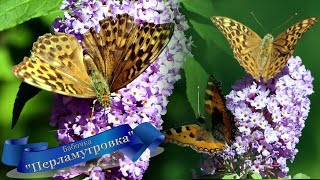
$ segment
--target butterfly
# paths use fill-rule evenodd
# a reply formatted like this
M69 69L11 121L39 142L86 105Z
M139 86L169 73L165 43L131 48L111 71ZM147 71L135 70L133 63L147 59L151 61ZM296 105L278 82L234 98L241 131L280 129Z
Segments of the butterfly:
M191 124L178 127L170 129L164 132L165 136L165 141L177 144L181 146L188 146L198 152L202 153L206 153L211 155L216 153L226 148L231 144L234 132L233 123L233 117L230 111L226 108L225 99L222 92L221 87L221 83L214 78L214 76L210 76L208 80L207 85L205 92L205 97L204 101L205 109L205 117L197 117L198 124Z
M230 18L218 16L211 17L212 21L224 35L230 44L235 57L243 68L256 80L260 82L260 76L262 77L264 82L266 82L280 72L286 65L288 60L291 56L297 43L305 32L311 28L318 20L315 16L304 20L292 26L280 34L275 38L270 34L265 35L262 40L256 33L246 26Z
M23 61L12 68L12 72L21 80L31 85L45 90L64 95L80 98L95 98L102 106L107 107L111 104L110 94L124 87L131 82L138 76L148 68L150 64L154 62L171 39L174 29L174 23L168 23L162 24L144 23L136 24L133 17L126 14L118 14L116 17L110 16L99 22L100 28L99 32L92 28L82 35L82 45L80 45L74 35L62 33L48 34L39 37L32 47L31 57L24 57Z

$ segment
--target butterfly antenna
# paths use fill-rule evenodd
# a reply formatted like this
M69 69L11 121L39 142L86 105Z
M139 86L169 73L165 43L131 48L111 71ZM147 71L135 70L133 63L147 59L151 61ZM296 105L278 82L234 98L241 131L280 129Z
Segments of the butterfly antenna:
M265 28L263 26L260 22L256 17L253 12L250 12L253 17L257 23L261 26L264 31L266 32Z
M281 27L285 24L287 23L293 18L298 15L298 13L294 13L292 16L279 26L272 31L271 34Z
M198 114L199 117L200 115L200 104L199 106L200 102L199 98L200 100L199 86L198 87L197 97L198 105L197 103L198 108L197 106Z

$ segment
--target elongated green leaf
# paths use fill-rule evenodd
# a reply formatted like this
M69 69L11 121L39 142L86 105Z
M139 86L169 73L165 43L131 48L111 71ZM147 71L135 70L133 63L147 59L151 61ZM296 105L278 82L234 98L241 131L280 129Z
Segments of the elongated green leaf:
M213 24L211 25L203 24L193 20L191 20L189 21L193 28L200 36L202 38L207 41L211 41L213 42L220 48L225 52L230 55L233 55L230 46L227 41L223 35Z
M183 4L186 9L194 13L198 14L207 18L211 17L213 14L214 10L213 1L211 0L181 0L180 2Z
M32 18L41 17L39 16L47 15L47 14L59 11L59 8L61 4L62 0L0 0L0 31L13 27L26 21Z
M294 175L293 179L310 179L310 177L305 174L301 173L297 173L299 174Z
M207 73L201 66L193 57L189 56L188 56L185 64L184 67L186 79L186 87L187 87L186 91L189 103L190 103L195 113L195 115L199 115L198 112L198 85L199 87L200 102L199 104L200 112L203 116L203 103L204 93L209 75Z

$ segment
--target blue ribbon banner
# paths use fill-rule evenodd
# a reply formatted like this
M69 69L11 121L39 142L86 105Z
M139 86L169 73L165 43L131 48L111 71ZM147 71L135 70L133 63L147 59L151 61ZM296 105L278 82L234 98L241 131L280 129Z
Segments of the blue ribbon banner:
M5 143L2 158L2 162L7 165L14 166L18 166L17 168L18 172L25 173L43 172L44 171L53 170L67 167L99 157L105 154L108 154L118 150L122 152L133 161L137 160L148 147L152 153L164 139L164 135L149 123L146 122L139 125L133 130L129 125L125 124L84 139L71 143L48 149L48 143L41 143L27 144L28 137L19 139L7 140Z

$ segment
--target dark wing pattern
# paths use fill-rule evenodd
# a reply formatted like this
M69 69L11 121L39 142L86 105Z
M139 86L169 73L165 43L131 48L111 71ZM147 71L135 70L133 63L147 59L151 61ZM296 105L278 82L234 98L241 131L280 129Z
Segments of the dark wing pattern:
M21 80L33 86L49 91L69 96L84 98L91 98L96 96L96 94L90 78L86 73L86 68L83 61L83 54L82 49L75 36L63 33L58 33L54 34L46 34L39 37L37 41L33 44L31 57L24 57L23 61L12 68L12 72Z
M259 65L257 60L258 56L261 49L261 44L262 40L255 32L248 27L237 21L230 18L218 16L215 16L211 18L212 21L223 34L228 41L233 51L234 56L242 67L250 74L256 79L259 80L260 76L259 71Z
M175 128L172 128L164 132L165 134L165 141L168 142L174 143L181 146L186 147L190 147L196 151L200 153L214 154L218 152L226 147L224 142L219 141L215 140L211 132L202 129L199 125L195 124L189 124L191 125L187 125Z
M127 14L122 14L115 17L109 17L101 21L100 24L101 29L98 34L93 28L83 35L83 44L88 53L94 61L99 71L102 72L109 83L111 92L113 92L127 85L148 68L151 63L153 63L160 54L170 40L174 30L174 23L156 24L150 23L136 24L133 18Z
M271 51L271 55L270 55L266 65L265 68L262 73L262 77L263 77L265 82L276 75L278 73L285 67L289 59L292 55L294 51L296 45L303 35L306 32L319 20L315 17L311 17L311 18L306 19L290 27L275 38L273 42L273 48Z
M208 80L207 87L205 93L205 98L204 102L205 106L205 114L206 124L207 130L212 132L214 138L219 141L224 142L230 143L231 136L232 130L232 123L233 119L232 118L231 113L226 107L224 95L223 95L221 87L221 83L214 78L215 77L211 75Z
M214 154L227 147L226 144L230 144L232 139L231 139L234 134L233 131L233 118L230 111L227 110L225 104L225 100L221 90L220 83L212 76L210 76L208 82L205 94L205 108L206 114L205 118L202 117L198 117L198 122L206 125L202 127L197 124L186 125L175 128L170 129L165 132L166 141L171 142L177 144L181 146L188 146L200 153Z

